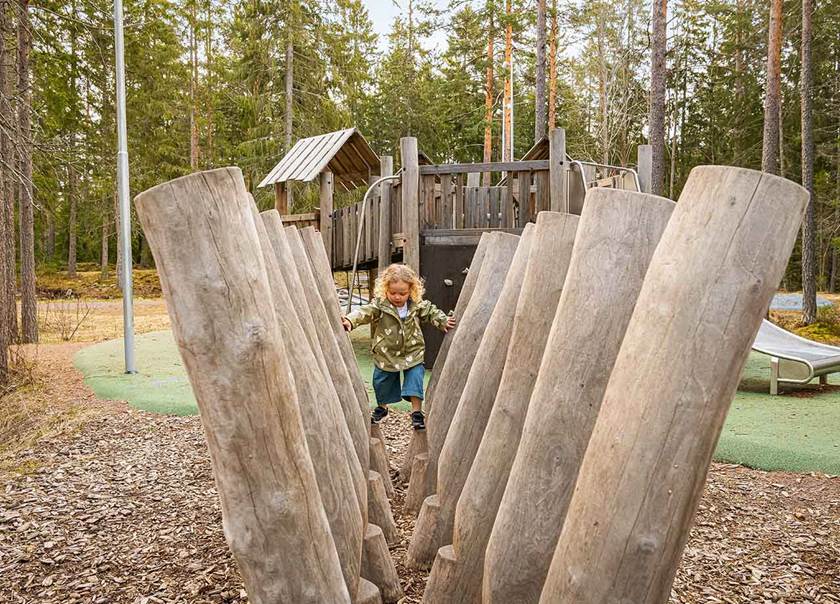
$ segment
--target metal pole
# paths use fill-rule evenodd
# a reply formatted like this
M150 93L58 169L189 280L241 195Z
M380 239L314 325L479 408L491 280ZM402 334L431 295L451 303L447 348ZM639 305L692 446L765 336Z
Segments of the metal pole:
M131 374L136 373L134 356L132 264L131 253L131 234L129 196L129 180L125 104L125 79L122 0L114 0L114 21L116 68L116 111L118 146L117 161L117 181L119 204L123 269L121 286L123 293L124 343L125 373Z

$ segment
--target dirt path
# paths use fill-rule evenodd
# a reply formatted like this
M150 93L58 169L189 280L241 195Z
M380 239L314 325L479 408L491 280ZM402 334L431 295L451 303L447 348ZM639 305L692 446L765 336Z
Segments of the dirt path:
M91 409L82 426L58 431L16 456L18 467L32 469L28 474L0 476L0 601L43 604L84 602L148 604L166 602L212 603L248 601L223 536L220 511L200 422L197 417L176 418L135 411L122 404L97 401L69 363L75 345L41 348L41 358L49 370L40 390L59 407ZM758 472L736 466L714 465L671 597L673 603L840 602L840 479L821 476ZM405 602L420 602L426 573L410 573L402 566L413 520L401 513L403 492L399 486L393 506L403 540L392 549L407 595ZM401 454L409 436L408 417L394 413L385 425L393 465Z

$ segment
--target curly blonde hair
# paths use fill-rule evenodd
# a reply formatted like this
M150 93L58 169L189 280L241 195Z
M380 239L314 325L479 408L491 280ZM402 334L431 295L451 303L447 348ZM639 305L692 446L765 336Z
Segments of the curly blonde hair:
M387 289L390 284L400 281L407 283L409 286L409 297L415 304L422 301L425 290L423 281L410 266L402 264L390 264L375 281L374 290L374 297L385 300L387 298Z

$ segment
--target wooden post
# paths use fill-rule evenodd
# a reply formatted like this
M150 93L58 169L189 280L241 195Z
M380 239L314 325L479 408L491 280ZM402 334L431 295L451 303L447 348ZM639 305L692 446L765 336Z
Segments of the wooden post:
M285 215L289 213L288 208L288 192L286 182L279 182L274 184L275 198L275 208L279 213L281 215Z
M396 603L404 597L397 573L381 528L373 524L369 524L365 535L362 562L362 576L376 585L382 594L382 601L389 604Z
M623 601L648 604L666 602L699 500L711 458L752 343L788 262L809 192L790 181L761 172L732 167L704 166L693 169L652 259L615 364L588 447L541 599L542 603L571 601L585 603ZM660 379L666 373L682 379Z
M437 494L440 505L439 532L442 538L441 545L452 543L456 509L477 454L490 429L489 420L494 414L509 418L510 406L527 405L561 295L575 242L578 217L554 212L541 212L538 217L517 302L513 302L507 310L502 310L503 292L482 342L440 458ZM493 503L493 491L484 491L489 498L482 509L493 517L504 486L494 478L500 476L507 478L506 472L499 472L494 465L481 470L487 472L484 478L478 477L481 488L494 487L498 493ZM502 465L507 457L512 462L519 430L514 429L504 436L509 443L501 449L493 451ZM484 387L482 375L489 373L495 364L503 365L498 389ZM502 352L494 345L493 337L499 338L503 321L511 324L510 344ZM429 579L430 584L444 577L434 569ZM478 568L478 580L470 586L481 588L481 572ZM505 289L509 286L514 269L510 269ZM492 521L482 541L485 546ZM438 590L451 591L448 586L437 586ZM504 410L496 411L496 405L506 405ZM463 531L458 546L464 547ZM472 592L476 600L480 595L480 590ZM475 537L467 533L467 542ZM503 357L498 362L494 357Z
M332 259L333 218L332 217L334 206L334 182L333 175L330 171L321 172L320 179L319 204L320 214L320 229L321 235L328 258Z
M420 512L408 551L408 564L414 567L426 567L431 564L439 548L451 542L452 528L456 504L479 443L501 380L519 297L523 284L536 229L532 226L526 228L514 255L497 303L487 324L457 407L440 454L435 493L426 499ZM577 218L569 216L570 228L552 232L554 236L567 244L565 251L567 259L571 251ZM552 257L562 273L563 258ZM562 217L555 213L553 217Z
M484 558L497 512L509 477L519 443L530 402L546 414L547 430L558 442L570 436L585 442L585 418L597 415L598 397L605 384L650 257L673 205L658 198L604 189L592 190L577 229L575 246L555 312L540 316L541 295L537 293L542 281L556 287L549 263L541 268L549 273L531 272L526 278L503 379L479 448L457 505L451 554L441 549L441 578L447 578L449 585L435 588L451 597L462 593L465 603L481 596L484 567L492 563ZM544 439L532 473L551 477L544 482L537 478L539 496L552 497L559 492L552 486L555 467L566 462L556 458L558 444ZM540 542L560 527L550 527L545 534L539 532L547 523L542 518L553 513L535 502L538 528L528 534ZM542 545L522 544L526 537L516 535L517 550L531 562ZM521 365L540 368L535 382L532 372L521 370ZM530 601L527 590L514 592L524 602ZM525 569L520 585L530 581L530 569ZM599 253L607 244L610 254ZM514 593L511 581L507 593ZM542 384L540 394L533 389Z
M356 400L362 412L369 435L369 414L370 410L367 391L366 387L360 373L350 339L341 324L342 311L339 303L334 280L325 251L314 229L307 227L300 231L310 262L310 266L332 329L334 337L338 344L340 354L350 378L353 389L356 394Z
M156 260L175 337L195 393L205 431L220 499L226 538L242 574L250 598L256 603L350 601L309 455L289 361L276 320L270 287L242 174L238 168L222 168L176 179L143 192L135 200L138 215Z
M653 160L652 155L652 145L639 145L637 152L637 170L641 192L650 193L652 184L652 164Z
M459 324L475 288L476 282L491 238L488 233L484 233L481 237L475 251L455 307L453 315ZM455 333L455 329L445 334L434 365L426 391L426 408L428 413L431 407L431 403L434 398L433 394L445 363ZM409 468L406 476L411 473ZM401 469L401 477L403 473Z
M566 190L566 182L567 172L565 128L553 128L549 133L550 162L549 166L550 194L550 211L569 213L569 202Z
M367 499L367 485L335 390L324 374L317 370L319 364L308 342L297 312L278 263L278 259L255 204L251 201L251 206L270 285L277 320L283 341L297 343L289 359L300 407L305 416L320 418L317 422L304 421L303 426L319 489L341 564L346 584L352 598L357 594L365 522L363 512Z
M381 185L381 197L379 217L379 233L377 250L377 260L378 272L381 273L391 262L392 253L391 246L393 232L391 224L391 199L392 185L389 181ZM393 158L390 156L380 156L380 171L382 177L393 175Z
M417 143L417 139L413 137L405 137L400 139L400 143L402 170L402 184L401 188L402 200L402 226L405 239L403 251L403 263L413 268L420 275L420 255L419 232L420 223L419 208L419 161Z
M356 451L364 471L369 470L369 422L366 416L362 414L348 368L345 364L334 333L330 330L331 320L317 289L318 282L312 271L311 266L302 244L299 230L293 227L284 227L284 231L293 261L292 265L298 272L301 281L304 285L304 295L313 317L322 349L344 413L345 420L350 430ZM317 233L310 227L322 251L323 246Z
M497 301L520 238L506 233L497 232L488 234L489 239L483 263L470 301L458 326L454 331L453 340L434 393L435 399L430 406L427 425L428 452L426 458L425 472L417 473L417 463L423 456L418 454L412 469L410 489L427 495L433 492L437 474L437 461L453 416L465 384L480 341Z
M388 497L393 498L395 493L390 474L390 469L383 441L375 437L369 438L370 448L370 468L381 475L384 487Z
M385 537L386 541L389 545L396 544L399 538L388 497L384 485L382 475L378 472L372 470L368 472L368 480L369 522L378 526L382 531Z

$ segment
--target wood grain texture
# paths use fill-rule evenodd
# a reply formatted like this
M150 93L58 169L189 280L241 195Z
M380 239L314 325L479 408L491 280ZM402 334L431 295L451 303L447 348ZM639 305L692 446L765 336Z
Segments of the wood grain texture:
M441 575L433 570L427 586L442 576L448 584L433 586L432 593L448 594L448 599L424 599L428 602L474 602L480 598L483 555L519 440L522 424L569 267L579 218L568 214L542 212L538 216L519 298L510 316L512 331L504 359L504 366L497 392L491 402L482 399L482 390L477 388L471 405L460 407L444 446L439 467L438 494L441 501L441 522L455 548L452 555L460 562L469 560L469 565L449 565L450 569ZM483 353L480 349L462 399L464 404L472 382L481 378L473 375Z
M381 475L384 487L389 499L394 497L394 488L390 476L390 469L383 441L374 437L369 438L370 448L370 469L376 471Z
M419 232L421 218L419 204L419 181L420 177L417 139L413 137L405 137L400 139L400 154L402 166L401 192L402 196L402 230L406 239L403 251L403 262L420 274L420 251Z
M367 500L367 484L359 479L364 477L336 392L331 383L318 368L318 363L305 335L279 266L277 257L255 204L251 201L251 208L264 260L281 337L287 352L302 415L306 417L317 417L319 421L307 421L302 423L319 490L342 567L343 574L352 598L357 592L365 521L363 510Z
M693 169L660 244L653 257L606 390L540 602L616 603L620 602L665 603L696 511L712 454L756 332L782 276L795 241L808 195L804 188L776 176L739 168L704 166ZM662 380L662 375L675 375L682 379Z
M371 470L368 474L369 522L380 527L385 537L386 541L389 545L395 544L399 538L388 497L385 490L382 477L378 472Z
M349 596L308 452L289 361L282 342L262 254L241 171L236 168L223 168L183 177L149 189L135 198L138 215L156 261L173 330L198 403L220 499L225 536L242 574L251 601L261 604L280 602L349 602Z
M485 602L536 602L539 596L559 534L580 463L614 362L649 262L675 204L662 198L617 190L593 189L588 193L566 279L530 399L519 402L509 400L505 406L510 413L497 416L488 436L487 448L480 454L494 456L501 466L486 479L498 481L493 489L478 476L471 484L469 494L460 504L458 547L467 565L472 568L480 556L480 540L486 538L488 523L494 523L487 545L483 576L483 597ZM489 509L479 508L476 497L495 497L499 509L493 521L492 503L483 502ZM505 455L520 429L521 439L511 466L511 457ZM502 430L508 431L509 439L497 440ZM476 469L487 469L489 460L484 459ZM498 484L506 485L500 502Z
M354 447L364 470L369 469L369 423L366 417L362 416L352 382L334 334L328 327L331 322L319 292L320 284L312 272L312 268L303 247L298 230L292 227L285 227L284 233L290 249L294 267L298 272L301 281L304 285L304 296L312 314L320 344L348 426L353 439ZM315 234L319 246L323 250L319 237Z
M420 513L408 551L408 560L413 565L430 565L439 548L451 542L452 529L456 504L476 451L500 383L514 321L514 317L537 229L533 226L522 237L514 255L497 302L487 324L440 453L435 490L437 500L436 513ZM563 239L568 241L569 254L575 237L573 226ZM548 223L559 214L546 218ZM569 218L576 224L577 218Z
M395 567L382 531L379 527L373 524L369 524L366 531L364 543L362 570L362 576L378 587L384 603L397 603L404 596Z
M428 454L425 474L415 474L413 467L411 482L415 489L427 495L433 491L436 478L437 461L480 342L485 328L497 301L514 252L521 238L503 233L490 233L487 250L469 303L454 333L451 345L437 385L434 390L434 400L430 402L427 424ZM417 486L414 481L422 481L423 485Z

